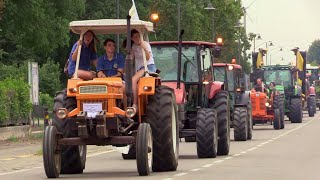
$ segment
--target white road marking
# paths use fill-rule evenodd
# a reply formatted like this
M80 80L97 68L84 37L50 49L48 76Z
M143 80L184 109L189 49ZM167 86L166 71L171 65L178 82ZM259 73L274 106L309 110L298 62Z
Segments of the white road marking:
M246 154L248 152L246 151L242 151L241 154Z
M258 148L256 147L254 147L247 150L248 151L252 151Z
M29 169L25 169L13 171L4 173L1 173L0 176L12 174L23 172L31 170L36 169L42 168L42 166L37 166L39 167L34 167Z
M165 179L161 179L164 180L172 180L174 178L163 178Z
M230 156L227 157L223 159L226 160L228 160L234 158Z
M235 157L240 156L242 155L240 154L234 154L233 156Z
M0 173L0 176L12 174L23 172L32 170L34 169L43 168L43 166L37 166L39 167L35 167L27 169L17 170L9 172L4 173ZM108 153L116 151L114 150L107 150L109 151L105 151L101 152L88 155L86 156L89 157L97 156L99 155ZM8 157L7 160L9 159Z
M206 168L211 167L213 164L207 164L205 165L201 166L204 168Z
M198 168L199 169L192 169L188 171L194 172L202 170Z
M265 145L263 144L260 144L256 146L261 147Z
M173 175L176 177L180 177L186 175L188 173L180 173Z
M220 163L224 161L225 160L217 160L212 163Z

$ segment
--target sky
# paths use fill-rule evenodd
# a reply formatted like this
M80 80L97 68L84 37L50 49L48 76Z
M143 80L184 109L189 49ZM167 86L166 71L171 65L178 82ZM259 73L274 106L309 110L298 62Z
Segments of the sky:
M274 46L268 48L269 53L268 58L268 65L271 59L271 64L287 64L295 59L294 53L289 50L294 47L298 47L302 50L307 50L314 40L320 39L320 0L242 0L243 7L247 8L247 34L251 32L261 35L262 40L256 40L256 45L264 44L255 48L265 48L266 44L262 42L273 41ZM284 51L279 51L281 47ZM253 2L253 3L249 8L248 6ZM253 50L252 46L251 53ZM283 56L283 60L281 60Z

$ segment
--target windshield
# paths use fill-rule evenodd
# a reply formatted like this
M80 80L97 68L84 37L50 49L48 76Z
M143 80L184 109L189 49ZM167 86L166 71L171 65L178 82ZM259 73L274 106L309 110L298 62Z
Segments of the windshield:
M178 45L152 45L152 49L153 55L157 68L161 71L160 75L162 80L165 81L176 81L177 79L177 75L178 53ZM199 80L198 74L197 57L197 51L196 46L191 46L187 45L189 46L184 46L183 45L182 50L181 73L181 81L188 82L198 82Z
M225 67L215 67L213 68L214 70L214 80L217 81L224 82L225 76Z
M277 85L290 86L291 84L291 74L290 70L265 70L264 73L264 78L265 82L267 85L273 82Z

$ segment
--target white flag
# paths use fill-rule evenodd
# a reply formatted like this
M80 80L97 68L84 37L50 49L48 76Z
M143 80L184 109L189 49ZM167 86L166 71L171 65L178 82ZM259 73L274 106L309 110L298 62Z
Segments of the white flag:
M134 0L132 0L132 6L130 10L129 11L129 15L130 15L132 20L139 20L138 12L137 11Z

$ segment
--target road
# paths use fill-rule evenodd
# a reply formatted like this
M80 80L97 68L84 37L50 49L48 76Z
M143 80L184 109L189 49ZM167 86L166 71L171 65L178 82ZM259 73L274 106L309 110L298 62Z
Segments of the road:
M73 175L61 175L60 179L135 179L142 179L146 180L153 179L166 180L173 179L182 179L186 180L199 179L243 180L271 180L269 179L294 180L304 179L313 180L320 179L319 167L320 161L320 143L318 140L320 136L320 113L318 112L313 118L309 118L305 112L304 117L304 121L300 124L292 124L287 120L285 130L273 130L272 125L254 126L253 140L244 142L236 142L232 140L231 145L230 156L222 156L212 159L198 159L196 155L196 148L195 143L180 143L180 156L178 170L174 172L154 173L147 177L139 177L136 168L136 162L133 160L122 160L120 153L110 150L103 150L89 154L87 160L86 168L83 174ZM0 172L0 180L8 179L13 180L23 178L25 180L46 179L41 161L41 157L29 159L29 166L15 170L9 170L6 172ZM6 162L2 161L0 166L6 166ZM32 165L32 161L37 162ZM19 162L15 164L18 166Z

